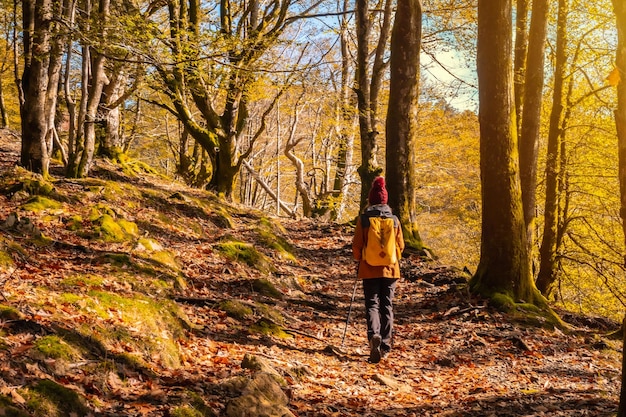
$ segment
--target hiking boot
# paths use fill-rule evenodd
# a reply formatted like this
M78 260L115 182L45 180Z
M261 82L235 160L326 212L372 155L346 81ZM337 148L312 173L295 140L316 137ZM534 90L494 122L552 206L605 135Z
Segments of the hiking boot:
M371 338L370 343L370 351L369 362L372 363L376 363L380 362L381 358L381 352L380 348L381 342L382 340L380 335L375 335Z
M390 350L388 349L380 349L381 353L381 357L382 359L386 359L389 355L390 354Z

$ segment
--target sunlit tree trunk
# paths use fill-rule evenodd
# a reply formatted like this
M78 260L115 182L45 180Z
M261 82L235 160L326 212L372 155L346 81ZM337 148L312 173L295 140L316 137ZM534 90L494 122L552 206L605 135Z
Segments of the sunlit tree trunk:
M567 29L568 0L559 0L558 11L556 50L552 107L550 117L545 174L545 186L544 227L542 240L540 248L540 264L536 282L537 287L542 294L547 297L550 295L553 283L557 280L557 260L559 216L559 201L560 197L558 188L559 180L563 167L558 166L561 160L560 154L564 132L562 126L564 107L564 81L566 65Z
M488 296L502 294L514 301L536 302L540 296L534 285L530 269L530 261L521 200L513 94L512 41L512 13L511 0L478 0L478 47L477 64L479 87L480 159L482 195L482 228L480 261L477 270L470 283L472 291Z
M366 205L369 189L374 178L384 170L379 166L376 157L378 129L378 109L380 89L386 65L385 58L385 53L391 30L391 0L386 0L385 5L381 30L379 34L370 76L370 58L372 54L369 47L371 42L372 22L372 17L370 13L368 0L357 0L355 8L356 22L357 49L356 80L355 80L359 121L359 131L361 143L361 164L358 170L361 181L361 189L360 206Z
M65 5L61 2L53 2L49 0L28 0L23 2L23 21L24 69L22 77L23 102L20 107L20 112L22 120L22 136L21 165L30 170L47 176L52 148L52 143L56 105L64 42L59 22Z
M615 12L618 38L618 42L616 54L616 66L619 73L619 81L617 85L617 108L615 111L615 119L617 131L618 145L619 172L621 205L620 212L625 239L626 239L626 3L622 0L613 0L613 4ZM624 260L626 265L626 254Z
M414 191L417 187L416 168L416 145L418 133L418 121L420 58L422 27L422 6L420 0L398 0L391 42L389 107L388 107L386 131L386 182L389 195L389 204L402 223L406 245L418 249L422 249L422 243L416 223L417 205Z
M536 207L537 169L538 152L544 79L544 60L547 31L547 25L549 6L549 0L534 0L532 4L532 15L529 35L528 54L525 77L524 95L519 143L520 177L521 183L524 218L531 251L534 238L534 223Z
M334 208L331 214L331 218L335 220L341 216L345 206L345 196L347 195L353 160L354 133L353 132L353 111L354 105L351 92L351 60L349 44L349 20L347 16L343 15L340 21L340 31L341 67L339 91L339 102L337 105L338 147L339 146L336 165L335 176L333 183L333 196L335 200ZM348 0L343 0L343 10L348 10L349 7Z
M514 50L514 81L515 103L515 109L518 132L521 131L521 126L524 91L524 87L528 47L528 20L529 0L517 0L516 5L515 49Z

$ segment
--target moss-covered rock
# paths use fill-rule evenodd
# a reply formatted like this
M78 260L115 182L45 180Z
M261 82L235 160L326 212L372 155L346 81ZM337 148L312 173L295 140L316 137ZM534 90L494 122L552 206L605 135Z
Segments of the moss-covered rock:
M135 238L138 234L138 228L135 223L122 219L117 220L108 214L105 214L94 221L95 228L94 229L94 234L105 241L110 242L120 242L129 241Z
M274 268L264 255L261 253L251 244L235 240L227 240L220 243L215 248L227 258L233 261L241 262L262 272L267 273L271 272Z
M37 212L45 210L58 210L62 208L62 204L59 202L43 196L36 195L24 203L21 207L24 210L33 212Z

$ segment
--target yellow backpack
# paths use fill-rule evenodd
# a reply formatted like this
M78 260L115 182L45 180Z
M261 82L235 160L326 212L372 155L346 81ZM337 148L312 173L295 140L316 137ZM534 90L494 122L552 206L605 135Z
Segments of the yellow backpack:
M396 244L394 219L391 217L369 217L369 226L367 234L367 242L363 250L363 258L369 265L376 266L389 266L395 264L398 260Z

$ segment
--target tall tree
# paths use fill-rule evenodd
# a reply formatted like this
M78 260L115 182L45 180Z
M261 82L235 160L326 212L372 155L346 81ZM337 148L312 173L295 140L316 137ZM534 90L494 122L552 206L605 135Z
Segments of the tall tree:
M567 20L569 0L559 0L558 7L557 29L552 106L550 117L545 173L545 188L544 223L542 239L540 250L540 263L536 283L538 290L548 298L552 287L557 277L557 251L562 235L559 231L559 202L562 197L559 192L559 182L563 167L559 166L562 156L561 152L564 130L562 125L564 112L564 83L567 58L566 54L567 42Z
M613 0L613 5L616 17L616 21L618 40L615 62L619 77L617 88L617 107L614 114L617 132L618 142L619 173L621 202L620 213L625 238L626 240L626 3L621 0ZM626 255L624 255L624 262L626 266Z
M516 17L515 34L514 59L514 83L515 109L518 133L521 130L521 125L524 91L526 67L528 48L528 20L529 0L517 0L515 13Z
M544 62L549 6L549 0L534 0L532 4L532 11L524 85L524 95L522 109L521 131L519 137L519 149L520 175L524 216L528 238L532 249L532 245L536 205L537 165L544 79Z
M374 51L370 51L373 17L370 11L369 0L356 0L355 10L356 16L357 56L355 87L359 119L359 131L361 143L361 164L358 170L361 180L361 190L360 203L361 207L365 205L370 186L374 178L382 172L382 168L378 164L376 156L379 121L378 113L380 92L385 69L389 64L384 60L391 31L392 0L384 0L384 9L380 31ZM373 64L370 63L373 55Z
M391 42L390 75L390 88L386 130L386 174L389 193L389 204L399 218L403 226L404 236L407 246L422 250L422 243L416 223L417 205L414 191L417 187L415 146L418 132L418 121L420 58L422 27L422 5L420 0L398 0Z
M244 161L251 153L255 143L266 128L266 120L289 81L281 80L261 117L256 130L250 137L245 136L253 89L264 69L269 73L277 62L267 59L272 49L277 46L284 31L299 18L291 12L295 2L291 0L283 0L266 4L257 0L249 2L232 2L228 0L221 0L218 7L208 15L203 13L199 0L171 0L166 3L169 15L169 38L164 43L171 60L166 62L153 55L155 66L165 88L157 87L167 96L167 100L155 102L175 115L189 133L207 152L211 161L212 174L208 187L228 199L232 198L236 178ZM215 33L203 33L203 25L209 25L209 17L219 26ZM307 14L318 5L315 1L302 13ZM277 59L282 65L289 61L285 55ZM290 63L297 65L300 58L296 58ZM207 50L206 45L216 49Z
M67 10L66 1L54 2L50 0L27 0L22 3L23 23L23 43L24 65L21 83L22 97L20 108L22 131L21 165L30 170L47 176L55 131L55 118L58 90L64 50L64 39L63 12Z
M473 291L489 296L502 293L513 301L539 302L541 297L534 284L530 269L530 260L522 208L514 108L512 70L512 9L511 0L478 0L478 13L477 65L479 88L480 159L482 195L482 221L481 252L479 264L470 284Z

